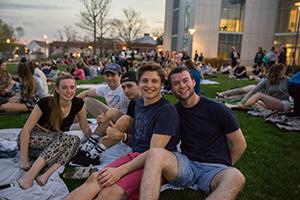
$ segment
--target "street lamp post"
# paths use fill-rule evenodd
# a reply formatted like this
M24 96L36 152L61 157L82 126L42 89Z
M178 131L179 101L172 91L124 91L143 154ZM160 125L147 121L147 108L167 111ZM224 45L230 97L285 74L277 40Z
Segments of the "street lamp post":
M294 5L297 7L296 22L297 22L296 25L297 23L296 34L295 44L294 47L293 53L292 57L293 55L293 60L292 64L293 66L297 63L295 62L296 60L296 53L298 41L299 31L299 24L300 26L299 20L299 16L300 2L296 2Z
M197 29L192 28L188 29L188 30L191 36L190 50L190 54L191 58L193 57L192 53L193 47L193 36L196 30Z
M48 37L45 33L44 36L43 34L44 40L46 44L45 51L45 55L47 59L49 55L48 54L49 50L48 49L48 45L47 41Z

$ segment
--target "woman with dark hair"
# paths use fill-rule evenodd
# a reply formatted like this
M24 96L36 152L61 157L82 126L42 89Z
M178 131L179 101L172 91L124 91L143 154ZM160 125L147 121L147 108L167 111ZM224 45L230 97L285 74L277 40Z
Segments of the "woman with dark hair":
M16 95L17 92L19 92L19 83L13 80L10 73L6 70L6 64L3 58L0 58L0 104L5 103L9 100L9 98L15 95Z
M286 70L285 65L281 64L273 64L270 68L267 79L263 79L258 85L249 92L247 94L241 101L238 107L247 107L257 103L260 106L268 109L287 112L291 108L291 104L289 100L288 86L288 82L289 78L285 74ZM259 91L266 91L263 93Z
M196 69L195 65L191 60L187 60L185 63L186 67L190 70L192 77L195 81L196 83L194 89L196 93L196 94L200 95L200 87L201 77L200 72Z
M34 76L31 70L29 65L25 63L19 63L17 70L20 81L21 86L20 93L10 99L8 103L2 104L0 107L0 111L11 112L23 112L32 111L37 101L41 98L45 97L45 92L42 87L42 85L38 78Z
M28 189L32 186L35 179L40 186L45 185L48 179L52 174L56 170L62 165L64 165L69 162L72 157L76 154L79 147L80 141L79 137L65 134L62 132L68 131L73 122L75 117L77 117L81 128L86 137L90 137L91 133L86 117L86 110L83 99L75 97L76 91L76 85L74 77L68 74L62 74L56 81L54 96L49 96L42 99L37 103L25 124L18 138L18 142L20 149L20 169L29 170L25 175L18 180L20 187L24 189ZM29 162L29 156L37 159L31 166ZM39 172L46 166L49 168L42 174L38 176Z

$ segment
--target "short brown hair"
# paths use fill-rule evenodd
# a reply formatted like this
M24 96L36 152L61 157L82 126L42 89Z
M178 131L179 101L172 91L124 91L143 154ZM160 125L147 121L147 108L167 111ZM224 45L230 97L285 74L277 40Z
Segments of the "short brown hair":
M158 64L154 62L143 62L139 68L137 72L138 82L139 82L143 74L147 71L152 71L152 72L156 71L158 74L161 80L161 83L163 83L165 79L165 73L162 67Z
M172 89L171 78L171 76L174 74L183 73L181 72L187 71L190 75L191 79L194 79L191 73L190 69L184 66L185 67L177 67L172 70L168 76L169 85Z

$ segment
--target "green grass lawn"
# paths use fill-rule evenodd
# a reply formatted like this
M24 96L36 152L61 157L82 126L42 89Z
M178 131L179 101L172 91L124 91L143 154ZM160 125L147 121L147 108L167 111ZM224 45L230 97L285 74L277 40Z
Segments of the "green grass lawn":
M264 122L262 118L252 116L240 111L235 111L237 117L246 139L248 147L245 153L236 165L245 175L247 180L246 186L240 194L239 199L244 200L300 200L300 194L300 137L299 133L283 131L268 123ZM202 85L201 87L205 96L214 97L216 92L256 83L255 81L245 81L228 79L226 76L220 76L212 79L221 83L218 85ZM160 199L167 200L172 199L176 200L185 199L204 199L203 195L199 192L190 190L174 191L169 190L162 193ZM22 127L29 114L22 114L20 115L10 115L0 116L0 129L7 128ZM90 81L78 81L78 84L89 83L96 83L104 81L102 76L96 80ZM73 188L79 183L66 181L69 189ZM174 103L176 102L175 96L170 95L166 95L167 99Z

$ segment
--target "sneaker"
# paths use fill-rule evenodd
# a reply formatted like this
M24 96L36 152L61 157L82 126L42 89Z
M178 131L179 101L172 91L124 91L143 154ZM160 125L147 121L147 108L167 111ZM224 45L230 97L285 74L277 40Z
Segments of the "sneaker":
M96 166L94 165L99 165L101 164L100 159L100 155L98 155L93 158L91 158L89 153L84 151L78 151L78 153L76 155L69 164L71 166L79 167L82 166L87 167L91 165Z

